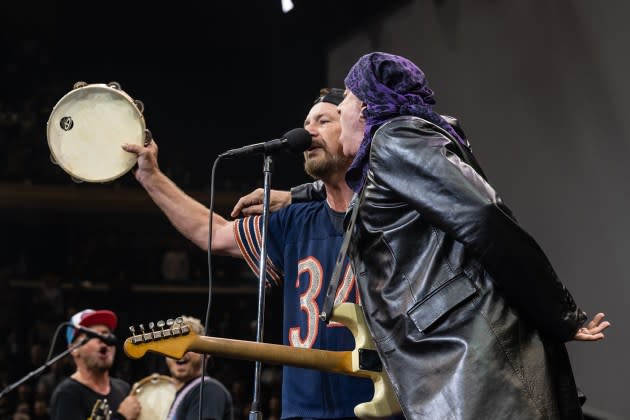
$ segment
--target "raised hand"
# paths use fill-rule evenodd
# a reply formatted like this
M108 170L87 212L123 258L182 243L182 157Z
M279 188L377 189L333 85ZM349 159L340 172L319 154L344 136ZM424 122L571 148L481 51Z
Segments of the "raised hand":
M139 182L142 183L143 179L150 176L159 171L158 158L158 147L155 141L151 140L144 144L144 146L124 143L122 147L125 151L136 154L138 157L137 168L133 170L134 175Z

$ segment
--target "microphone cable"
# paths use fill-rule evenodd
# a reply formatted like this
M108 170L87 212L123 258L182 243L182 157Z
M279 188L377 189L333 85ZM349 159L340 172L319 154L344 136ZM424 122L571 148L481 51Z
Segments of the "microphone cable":
M62 323L58 325L53 336L52 342L49 349L49 352L45 361L47 362L51 360L53 351L55 347L57 339L61 330L61 328L65 326L66 328L71 324L68 322L62 322Z
M209 330L212 294L213 275L212 262L212 248L214 204L215 192L215 175L217 166L222 156L218 156L214 161L211 172L210 182L209 224L207 257L208 275L208 292L207 305L204 323L207 335ZM207 357L202 356L202 374L199 392L199 399L198 420L202 420L203 398L203 391L207 365Z

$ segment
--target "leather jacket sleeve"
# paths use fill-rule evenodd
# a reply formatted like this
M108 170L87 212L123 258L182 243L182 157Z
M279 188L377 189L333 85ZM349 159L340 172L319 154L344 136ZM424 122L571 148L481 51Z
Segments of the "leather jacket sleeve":
M386 123L375 135L371 147L369 176L372 182L392 191L400 198L400 204L406 204L412 207L430 224L463 243L467 250L482 264L511 304L518 308L544 334L563 341L569 341L586 319L586 314L577 307L570 293L560 281L546 256L536 241L503 210L496 192L479 174L446 147L450 140L446 136L432 128L430 123L424 124L407 120L402 122Z
M320 180L310 183L302 184L295 187L291 188L291 202L294 203L314 201L321 201L326 199L326 192L324 183Z

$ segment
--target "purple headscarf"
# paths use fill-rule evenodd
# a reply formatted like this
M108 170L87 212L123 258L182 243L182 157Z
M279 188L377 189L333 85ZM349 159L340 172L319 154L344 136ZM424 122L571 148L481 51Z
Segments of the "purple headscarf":
M373 134L383 123L395 117L403 115L411 115L423 118L441 127L462 144L466 144L455 131L440 115L433 111L432 107L435 103L433 91L429 87L424 73L411 61L403 57L381 52L374 52L362 56L352 67L345 79L345 85L356 97L367 105L365 113L366 121L364 137L353 161L346 175L346 180L354 191L360 190L367 172L369 150Z

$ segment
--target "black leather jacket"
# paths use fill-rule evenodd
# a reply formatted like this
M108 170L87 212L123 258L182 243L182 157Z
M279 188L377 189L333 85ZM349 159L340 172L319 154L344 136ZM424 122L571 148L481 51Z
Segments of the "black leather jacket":
M447 133L432 123L416 117L398 117L386 123L375 133L371 147L368 176L350 246L350 253L367 321L406 417L412 419L581 419L582 414L570 365L564 342L571 339L586 318L557 276L541 248L517 223L501 202L493 188L467 162L471 156L467 147L455 147Z

